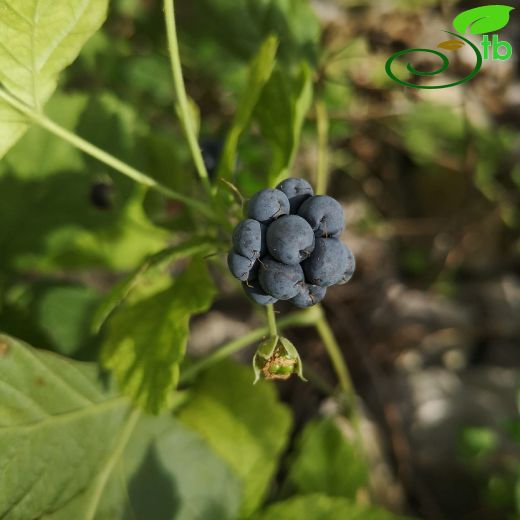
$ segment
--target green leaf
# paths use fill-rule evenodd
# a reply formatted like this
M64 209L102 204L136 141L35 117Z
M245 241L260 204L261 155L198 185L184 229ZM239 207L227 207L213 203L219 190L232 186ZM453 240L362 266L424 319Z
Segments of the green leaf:
M216 453L222 457L240 478L244 486L244 493L241 511L243 517L247 518L262 502L278 464L278 459L287 443L291 422L289 411L277 400L275 387L262 381L253 387L250 369L230 362L224 362L209 370L196 382L188 402L179 412L180 420L201 434Z
M133 399L135 403L153 413L157 413L172 404L173 392L177 384L179 375L179 365L184 357L189 331L189 320L192 315L203 312L208 309L215 294L215 287L204 263L200 260L194 260L184 273L179 276L169 288L158 293L122 308L112 317L108 325L107 336L103 345L102 362L105 367L113 372L122 390Z
M240 0L201 0L183 8L188 12L181 19L181 27L199 46L201 40L217 44L240 59L249 60L263 40L271 34L276 35L281 43L281 58L286 65L298 63L303 59L314 63L317 59L320 34L320 23L311 4L306 0L264 0L260 1ZM186 41L183 34L182 41Z
M298 439L295 456L290 468L287 479L287 483L292 491L301 494L320 492L333 496L342 496L354 500L359 489L368 486L368 469L360 448L355 442L348 439L345 434L340 431L333 418L326 418L308 423Z
M7 154L0 171L0 189L3 199L0 209L0 269L35 270L45 271L58 268L109 267L120 270L132 269L148 254L165 246L170 235L164 230L153 226L144 213L142 205L146 190L120 175L116 175L111 179L111 172L97 162L92 162L78 151L38 127L33 127ZM130 107L105 94L88 99L84 96L56 94L47 106L50 117L71 131L81 128L82 133L90 139L96 139L96 133L105 135L107 147L118 156L133 160L139 143L137 138L141 125ZM99 180L108 181L113 185L115 202L112 209L102 211L92 205L89 195L93 184ZM100 127L110 130L101 132Z
M66 171L72 175L83 170L85 166L84 159L80 151L41 128L33 127L24 136L9 152L5 157L4 161L16 174L19 179L44 179L50 175ZM47 111L50 117L57 121L60 125L72 130L78 125L80 118L88 103L88 95L80 94L63 94L59 91L48 104ZM26 152L31 149L31 153Z
M292 167L300 141L301 132L306 115L311 105L313 96L312 77L311 68L303 62L298 76L293 80L282 68L276 68L267 84L263 90L261 98L255 110L255 115L260 124L262 134L267 138L274 148L274 155L269 174L269 185L273 186L288 176Z
M76 354L89 338L89 320L99 300L99 294L92 288L80 285L52 284L37 291L36 297L31 307L31 314L42 331L44 331L51 342L53 349L62 354L70 356Z
M97 379L95 367L71 362L50 354L32 349L18 341L6 336L0 336L0 451L3 455L0 476L0 517L12 520L36 518L64 507L66 503L98 477L98 473L109 460L117 444L118 434L129 410L126 400L104 391Z
M8 520L25 520L32 518L47 520L113 520L117 518L174 518L178 520L227 520L235 518L240 504L241 484L224 461L214 454L203 439L170 416L153 417L131 412L127 400L108 390L100 383L95 365L75 362L34 349L12 338L0 336L0 448L2 455L0 478L0 516Z
M406 520L405 517L394 515L382 509L374 507L358 505L345 498L331 497L321 494L310 494L312 495L299 496L283 502L273 504L264 511L254 516L254 520L292 520L297 518L299 520L336 520L340 519L357 520Z
M218 176L225 179L230 180L232 176L236 163L238 143L241 135L248 127L250 120L263 88L271 76L274 67L278 41L276 37L270 36L263 43L260 49L250 65L248 79L243 91L233 119L232 125L227 135L218 169Z
M510 13L514 8L506 5L488 5L471 9L464 11L457 15L453 21L453 25L456 31L463 34L468 31L471 34L484 34L498 31L507 25L509 21Z
M126 81L134 89L142 92L153 99L155 103L165 106L170 106L173 102L173 94L171 86L171 74L170 67L167 57L153 54L142 56L138 55L131 58L123 69Z
M0 84L31 107L38 110L50 98L56 87L59 73L74 60L89 37L96 32L106 18L108 0L79 0L73 3L63 0L30 0L23 2L12 0L3 0L0 4ZM28 123L13 109L4 102L0 102L0 159L21 136L28 129Z
M124 102L111 93L102 92L89 98L89 102L83 111L77 129L77 133L90 142L122 160L137 167L143 167L144 163L143 156L139 146L141 137L147 134L150 128L140 119L138 110L133 106ZM111 173L112 169L86 154L85 159L92 169L98 170L102 169ZM134 183L127 180L129 186L133 189Z
M98 332L103 324L116 307L120 305L129 295L145 278L150 273L167 265L176 261L194 256L201 256L213 253L218 248L218 244L207 238L198 238L198 237L170 247L148 257L140 266L114 286L97 310L94 316L92 327L93 332Z
M87 514L95 508L94 520L113 520L117 518L174 518L178 520L190 520L197 518L203 520L227 520L235 518L239 505L241 488L240 483L225 463L211 451L205 442L197 435L169 416L153 417L147 416L140 418L128 443L116 461L100 497L98 481L94 481L90 486L58 511L45 516L43 520L64 520L90 518Z
M13 283L4 296L0 314L0 329L6 333L50 350L75 358L93 360L94 352L97 346L95 339L90 333L89 328L92 316L100 300L100 294L93 288L82 284L50 279L41 279L36 281Z

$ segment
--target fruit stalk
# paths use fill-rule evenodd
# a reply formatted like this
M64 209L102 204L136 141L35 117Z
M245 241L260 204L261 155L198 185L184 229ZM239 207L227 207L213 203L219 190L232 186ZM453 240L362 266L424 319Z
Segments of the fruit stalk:
M277 336L278 334L276 320L276 318L273 304L271 304L266 306L267 319L269 332L270 336Z

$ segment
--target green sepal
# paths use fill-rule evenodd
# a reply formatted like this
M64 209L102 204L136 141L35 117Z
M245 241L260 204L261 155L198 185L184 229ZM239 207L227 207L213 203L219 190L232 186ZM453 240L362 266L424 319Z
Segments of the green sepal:
M287 379L294 373L298 375L302 380L307 381L303 376L303 369L300 357L295 346L286 338L275 335L267 338L259 345L253 359L253 367L255 375L254 385L260 378L271 379Z
M253 367L255 375L255 379L253 383L254 385L261 379L262 375L262 370L266 363L273 354L279 342L279 336L275 335L267 338L260 343L255 354L253 358Z
M280 339L288 355L293 358L297 360L295 373L297 374L300 379L306 382L307 380L303 375L303 367L300 356L296 348L292 342L285 337L281 337Z

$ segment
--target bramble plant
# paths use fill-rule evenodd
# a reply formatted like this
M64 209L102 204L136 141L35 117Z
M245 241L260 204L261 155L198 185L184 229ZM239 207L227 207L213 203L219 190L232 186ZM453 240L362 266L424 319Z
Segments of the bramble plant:
M59 86L61 73L77 59L88 39L95 35L80 57L82 84L102 80L103 70L120 70L118 63L103 64L101 57L110 44L100 29L107 16L108 0L0 2L0 154L6 189L2 196L22 206L39 203L47 182L57 207L69 218L81 205L75 188L80 184L92 206L74 223L58 229L50 208L39 206L30 241L37 242L41 254L26 248L18 234L20 210L0 214L12 231L1 254L2 333L0 343L0 517L7 520L152 518L213 519L353 518L392 519L394 515L355 499L366 494L368 480L359 438L347 440L333 420L318 421L305 430L286 484L295 497L264 507L264 501L289 438L292 418L269 382L253 386L253 373L226 358L249 345L259 345L253 360L255 380L305 377L297 347L280 333L288 327L315 327L335 371L339 389L335 392L345 414L357 428L356 399L344 359L319 302L330 285L347 282L354 272L354 256L338 239L345 223L340 203L326 195L328 112L317 81L319 26L307 2L259 2L251 19L236 22L236 31L245 30L270 9L271 23L245 40L237 32L226 45L243 42L249 65L241 79L242 91L224 141L208 165L208 147L201 153L200 112L188 95L182 73L173 0L164 0L163 11L176 116L197 176L192 176L187 156L171 150L185 145L140 120L136 110L106 91L91 97ZM209 310L217 293L214 272L223 268L230 245L229 267L254 302L266 305L266 324L196 360L185 361L190 318ZM20 273L81 273L91 269L113 273L128 272L103 296L85 286L53 282L41 288L43 297L33 302L41 321L34 327L25 316L9 323L8 316L32 289ZM291 177L303 128L314 105L319 143L315 194L309 182ZM243 178L238 149L254 119L272 152L270 166L262 176ZM142 87L162 110L169 102L169 85L162 90L158 81ZM245 16L244 2L203 2L218 22L228 3ZM272 304L284 298L303 308L277 318ZM329 469L340 486L332 492L325 487ZM248 195L261 188L247 203L247 219L243 221L242 192ZM309 475L307 458L312 448L312 458L323 461ZM90 346L102 342L98 363L90 357ZM29 346L25 341L54 349L60 356ZM130 48L124 42L117 47L127 56ZM156 224L147 216L156 210ZM99 366L111 376L100 377Z

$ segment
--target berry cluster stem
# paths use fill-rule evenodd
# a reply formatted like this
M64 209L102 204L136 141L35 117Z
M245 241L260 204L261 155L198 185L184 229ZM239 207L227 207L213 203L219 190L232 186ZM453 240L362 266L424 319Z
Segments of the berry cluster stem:
M200 179L209 195L211 195L211 186L206 168L204 162L193 122L193 117L189 103L184 81L180 59L175 19L175 15L174 0L164 0L164 13L173 82L176 99L176 109L196 168Z
M278 334L274 306L275 305L271 304L266 306L266 310L268 326L270 336L277 336Z

